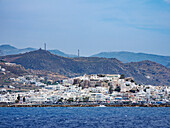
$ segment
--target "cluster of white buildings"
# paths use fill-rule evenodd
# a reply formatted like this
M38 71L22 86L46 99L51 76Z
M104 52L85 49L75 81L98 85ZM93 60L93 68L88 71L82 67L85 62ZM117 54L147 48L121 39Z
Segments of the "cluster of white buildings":
M23 83L24 84L32 82L37 86L41 86L42 88L38 90L32 90L25 92L21 92L9 93L9 92L2 94L0 94L0 102L13 103L19 102L20 103L32 104L55 103L59 103L82 102L100 102L115 103L119 102L138 103L144 102L151 103L169 103L170 99L170 87L168 86L161 86L143 85L139 85L134 82L133 78L125 78L120 75L110 74L103 74L99 75L95 74L96 75L86 75L74 78L71 78L63 80L62 83L58 83L54 85L48 85L42 82L42 81L46 80L42 77L38 78L39 77L31 76L33 75L20 77L12 80Z
M5 74L7 70L1 66L0 67L0 72ZM6 63L8 62L4 63L6 66L18 66L14 63Z
M6 70L4 67L3 69L0 65L0 70L1 72L5 72Z
M18 83L24 85L35 84L37 86L43 86L43 87L47 84L45 84L39 81L44 81L44 77L39 77L35 75L24 75L26 76L21 76L17 78L10 78L10 79L13 83L17 83L18 85Z

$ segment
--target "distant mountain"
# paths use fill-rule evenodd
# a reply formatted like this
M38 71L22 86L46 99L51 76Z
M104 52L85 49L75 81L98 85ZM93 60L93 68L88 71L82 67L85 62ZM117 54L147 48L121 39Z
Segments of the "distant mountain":
M150 54L141 53L125 52L101 52L101 53L90 56L93 57L98 57L111 58L115 58L125 63L130 62L136 62L146 60L148 60L156 62L165 66L169 63L170 63L170 56L165 56Z
M10 55L12 53L13 54L17 54L18 52L17 53L18 49L12 46L8 45L2 45L1 44L0 49L3 53L5 55Z
M37 50L36 48L29 48L19 49L10 45L0 45L0 56L5 55L11 55L15 54L24 53L32 51ZM65 57L78 57L75 55L69 54L65 54L65 53L60 51L56 49L57 50L49 50L51 53L57 55Z
M65 53L60 51L56 49L57 50L47 50L51 53L59 56L68 57L78 57L75 55L69 54L65 54Z
M67 58L55 55L50 53L50 52L43 50L39 49L41 50L38 50L27 53L15 55L2 56L0 59L9 62L13 62L19 64L20 64L27 69L31 69L38 70L56 72L63 75L70 77L86 74L125 74L125 76L130 77L134 77L134 78L137 83L141 83L155 85L170 85L170 69L167 68L157 63L149 61L134 62L128 63L123 63L120 61L116 59L112 58L107 58L89 57L71 58Z
M168 68L170 68L170 63L169 63L165 66Z
M3 56L4 55L2 51L0 49L0 56Z
M10 45L0 45L0 49L5 51L5 50L9 51L7 50L14 50L18 49Z
M25 48L23 49L19 49L19 53L23 53L33 51L38 49L34 48Z
M10 55L22 53L28 52L36 50L35 48L31 48L19 49L10 45L0 45L0 49L3 53L5 55Z

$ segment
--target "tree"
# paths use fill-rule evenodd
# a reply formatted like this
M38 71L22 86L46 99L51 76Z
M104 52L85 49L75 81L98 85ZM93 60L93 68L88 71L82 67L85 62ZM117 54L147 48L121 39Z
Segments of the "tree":
M121 74L120 79L125 79L125 75L123 74Z
M20 95L18 94L17 100L20 101Z
M19 101L17 100L15 100L15 103L19 103Z
M70 98L66 101L70 102L73 102L73 98Z
M83 97L83 102L88 102L89 101L89 97L85 97L84 99Z
M114 91L120 92L121 88L118 86L117 86Z
M62 102L62 99L59 99L58 102Z
M130 92L135 93L137 91L133 90L130 90Z
M31 82L30 84L33 85L31 84L35 84L35 82Z
M26 77L26 80L32 80L28 77Z
M134 83L136 81L132 80L131 79L131 83Z
M109 94L112 94L113 90L113 86L111 85L110 84L109 90Z
M27 101L26 100L24 96L23 98L23 102Z
M48 80L47 85L51 85L52 84L50 80L49 82Z
M80 98L76 97L76 101L80 100L78 99Z

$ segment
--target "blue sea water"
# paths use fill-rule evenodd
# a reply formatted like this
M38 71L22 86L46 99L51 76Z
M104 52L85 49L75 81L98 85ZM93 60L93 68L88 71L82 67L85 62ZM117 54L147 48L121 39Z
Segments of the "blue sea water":
M166 108L162 107L158 108L152 108L134 107L102 107L104 108L96 107L47 107L37 108L39 107L31 108L32 107L26 108L11 108L5 107L7 108L0 108L0 128L170 128L170 108Z

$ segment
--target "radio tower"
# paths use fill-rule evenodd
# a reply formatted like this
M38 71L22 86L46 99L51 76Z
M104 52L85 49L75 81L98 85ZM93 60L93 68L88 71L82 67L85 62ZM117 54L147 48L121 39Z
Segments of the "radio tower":
M78 59L80 55L79 49L78 50Z
M46 43L44 43L44 50L46 50Z

